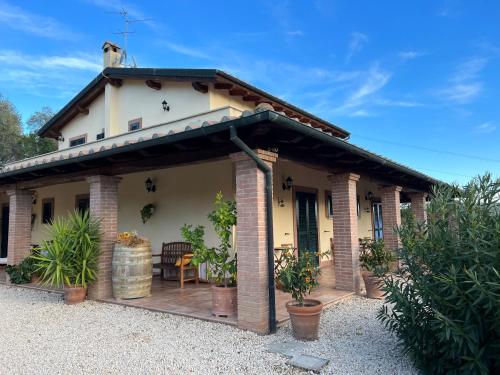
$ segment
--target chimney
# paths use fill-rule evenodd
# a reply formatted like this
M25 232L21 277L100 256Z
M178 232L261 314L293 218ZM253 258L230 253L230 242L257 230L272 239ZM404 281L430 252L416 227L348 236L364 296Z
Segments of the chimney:
M122 49L116 44L109 41L105 41L102 47L103 53L103 69L110 67L123 67L122 60L121 62L122 56Z

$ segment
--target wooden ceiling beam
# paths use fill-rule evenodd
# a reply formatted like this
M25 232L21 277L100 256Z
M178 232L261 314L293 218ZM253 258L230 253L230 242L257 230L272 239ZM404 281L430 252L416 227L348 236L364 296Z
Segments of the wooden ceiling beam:
M231 89L234 85L230 83L221 82L218 82L214 83L214 88L217 89L227 89L227 90Z
M261 100L261 96L255 95L250 94L250 95L243 96L243 100L246 101L257 101Z
M89 109L87 108L82 107L78 105L76 106L76 110L80 113L84 115L88 115L89 113Z
M108 83L115 87L121 87L123 83L123 80L121 79L111 78L107 78L106 81Z
M207 85L200 82L192 82L192 85L193 89L201 93L205 93L204 94L208 93L208 87Z
M161 82L153 80L146 80L145 83L147 86L155 90L161 90L162 86Z
M236 88L229 90L229 94L233 96L246 96L248 92L247 90L240 88Z

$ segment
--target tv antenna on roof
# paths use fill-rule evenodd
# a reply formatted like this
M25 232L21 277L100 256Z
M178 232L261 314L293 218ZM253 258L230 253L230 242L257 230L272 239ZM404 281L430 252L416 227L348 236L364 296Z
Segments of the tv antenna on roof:
M120 11L110 12L111 13L119 14L123 18L124 24L124 30L116 32L113 34L122 35L124 39L124 46L121 58L119 63L125 66L129 66L127 62L128 40L129 34L135 33L135 31L130 31L130 24L135 23L142 22L146 22L152 20L152 18L138 19L130 19L128 10L123 6ZM132 57L133 65L132 63L131 67L138 67L133 56Z

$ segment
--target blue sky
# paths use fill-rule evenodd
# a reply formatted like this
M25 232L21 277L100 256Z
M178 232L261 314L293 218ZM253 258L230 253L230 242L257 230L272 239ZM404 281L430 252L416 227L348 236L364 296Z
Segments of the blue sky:
M121 1L117 0L31 1L0 0L0 93L13 101L25 120L35 111L46 105L58 110L101 70L101 44L108 39L123 43L121 36L113 33L123 29L123 21L115 12L126 6L132 18L150 19L133 25L129 43L129 56L133 54L139 67L202 67L223 69L352 132L351 142L446 181L465 182L471 177L488 170L500 176L500 20L500 3L495 1L472 2L448 0L444 1L288 1L282 0L264 1Z

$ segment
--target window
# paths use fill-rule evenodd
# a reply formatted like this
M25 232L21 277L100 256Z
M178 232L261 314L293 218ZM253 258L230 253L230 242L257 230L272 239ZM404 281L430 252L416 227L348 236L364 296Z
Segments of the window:
M52 221L54 217L54 198L47 198L42 200L42 223L45 224L50 224Z
M104 139L105 135L104 131L102 131L102 132L96 135L96 140L99 140Z
M90 199L88 194L83 194L81 195L77 195L75 198L75 209L82 213L89 210L90 204Z
M382 204L377 202L377 203L373 202L375 203L372 203L372 209L373 231L373 236L374 240L383 239L383 231L382 210Z
M333 206L332 195L331 191L325 191L325 201L326 217L330 219L333 218Z
M70 147L74 147L86 143L87 139L87 135L85 134L83 135L82 135L75 137L69 139L69 143Z
M133 131L138 130L142 128L142 118L136 118L138 119L130 120L128 123L128 127L129 131Z

